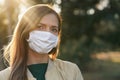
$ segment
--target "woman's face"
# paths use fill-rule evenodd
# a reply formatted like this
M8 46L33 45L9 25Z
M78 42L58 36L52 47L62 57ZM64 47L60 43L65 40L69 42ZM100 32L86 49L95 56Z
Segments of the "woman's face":
M58 24L59 24L57 17L53 14L48 14L44 16L40 21L37 26L38 26L37 29L37 30L50 32L57 36L59 32L59 28Z

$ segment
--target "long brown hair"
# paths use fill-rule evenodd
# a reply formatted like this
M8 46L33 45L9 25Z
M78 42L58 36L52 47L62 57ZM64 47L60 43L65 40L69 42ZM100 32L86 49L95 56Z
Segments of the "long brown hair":
M57 17L59 24L58 23L59 27L59 37L60 39L61 27L61 20L60 16L48 5L40 4L38 5L36 5L29 8L24 14L20 20L19 20L17 25L15 29L11 40L7 47L5 49L4 53L5 55L9 55L9 62L11 69L11 73L9 79L10 80L28 80L27 77L27 64L28 48L28 44L26 40L29 36L29 32L36 28L38 26L36 26L40 21L41 18L46 15L51 13L55 15ZM59 43L58 44L57 48L55 48L55 49L51 51L52 59L55 59L58 53Z

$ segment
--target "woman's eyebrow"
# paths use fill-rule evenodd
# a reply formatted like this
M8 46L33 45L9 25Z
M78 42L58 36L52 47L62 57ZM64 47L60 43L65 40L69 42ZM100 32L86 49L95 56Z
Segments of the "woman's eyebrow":
M47 24L41 23L37 24L40 25L45 25Z
M52 28L58 28L58 26L52 26Z
M37 24L40 25L48 26L46 25L48 24L41 23ZM50 25L50 26L58 28L58 25Z

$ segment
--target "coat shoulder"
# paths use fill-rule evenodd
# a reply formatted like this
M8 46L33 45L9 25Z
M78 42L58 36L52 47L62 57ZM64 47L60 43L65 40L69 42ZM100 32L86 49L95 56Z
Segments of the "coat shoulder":
M0 80L8 80L10 73L10 67L9 67L5 69L1 71L0 72Z
M69 67L73 68L78 66L74 63L67 61L62 60L60 59L56 59L55 63L56 61L56 64L61 65L64 67L68 67L71 68Z
M63 73L67 76L69 76L65 79L70 80L83 80L83 78L81 72L79 68L76 64L71 62L58 59L55 60L56 65L59 70L59 72L60 70L62 74Z

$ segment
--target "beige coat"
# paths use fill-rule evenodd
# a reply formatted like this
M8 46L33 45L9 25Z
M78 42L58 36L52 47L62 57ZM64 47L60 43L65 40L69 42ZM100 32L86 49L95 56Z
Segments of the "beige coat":
M48 66L45 76L46 80L83 80L81 73L79 69L76 64L66 61L60 60L61 59L57 59L53 61L51 60L49 60ZM10 67L9 67L4 70L0 72L0 80L8 80L8 78L10 74ZM28 80L36 80L36 78L34 78L29 70L27 70L27 72Z

